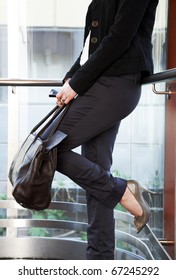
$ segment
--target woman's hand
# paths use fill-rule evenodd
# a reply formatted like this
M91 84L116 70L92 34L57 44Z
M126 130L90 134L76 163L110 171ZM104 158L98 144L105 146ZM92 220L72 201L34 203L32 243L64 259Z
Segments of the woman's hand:
M64 106L62 105L67 104L73 99L77 96L77 93L70 87L69 82L70 79L68 79L63 86L60 92L59 93L58 92L56 96L57 100L56 103L57 103L59 107Z

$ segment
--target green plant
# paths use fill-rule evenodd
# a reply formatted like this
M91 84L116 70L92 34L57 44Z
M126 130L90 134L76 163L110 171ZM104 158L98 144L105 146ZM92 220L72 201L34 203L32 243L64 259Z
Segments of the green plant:
M115 177L119 177L125 179L129 179L129 176L126 175L122 173L117 169L116 169L112 171L112 175Z
M86 241L87 241L87 232L81 232L81 240Z
M28 232L30 235L31 236L38 236L45 237L49 236L49 231L47 229L43 228L39 228L35 227L37 228L30 228Z
M127 243L120 240L117 240L116 245L117 248L123 249L127 251L132 252L131 246Z
M152 182L152 186L155 188L159 188L161 185L161 179L159 175L159 171L157 170L155 170L155 171Z
M0 196L0 200L6 200L7 199L7 195L5 194L1 194Z
M127 210L119 203L118 203L115 208L115 210L121 211L122 212L126 212Z
M0 209L1 213L0 211L0 219L4 219L6 217L6 213L4 209ZM6 232L6 228L0 228L0 236L4 236ZM0 196L0 200L6 200L7 199L7 195L5 194L1 194Z
M73 198L71 194L70 183L71 183L73 189L74 185L76 190L77 187L78 186L69 179L61 179L59 180L55 180L54 186L55 184L54 193L52 199L53 200L57 200L57 196L59 196L59 192L62 190L64 190L67 198L63 200L65 201L72 202L76 202L74 198Z
M66 220L69 218L65 215L65 211L61 210L53 210L45 209L47 210L37 211L31 211L32 215L32 219L41 220L43 219L48 220ZM41 236L45 237L50 236L49 230L44 228L38 228L33 227L29 229L28 233L32 236Z

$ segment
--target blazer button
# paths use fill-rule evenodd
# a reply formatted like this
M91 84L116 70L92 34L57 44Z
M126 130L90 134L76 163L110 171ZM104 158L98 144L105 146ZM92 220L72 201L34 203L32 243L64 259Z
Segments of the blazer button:
M96 28L96 26L97 28L99 24L98 21L92 21L92 27Z
M98 40L97 37L92 37L91 39L91 43L96 44Z

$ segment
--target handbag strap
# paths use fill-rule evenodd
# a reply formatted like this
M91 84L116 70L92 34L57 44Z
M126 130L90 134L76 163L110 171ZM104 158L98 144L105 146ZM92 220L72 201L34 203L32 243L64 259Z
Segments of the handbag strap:
M46 125L37 133L36 137L39 137L49 126L55 119L60 113L59 119L58 119L53 126L53 127L50 132L46 140L46 142L49 141L49 140L53 134L54 134L57 129L59 124L60 124L66 113L71 104L71 102L68 104L63 106L63 109L61 110L56 111L56 112Z
M62 107L58 107L58 105L55 106L42 120L37 124L36 125L31 131L30 133L32 134L33 133L43 124L45 123L48 118L49 120L49 116L50 117L56 112L57 115L62 112L62 111L65 107L65 103Z
M46 130L59 114L61 114L60 118L59 119L55 124L51 130L46 140L47 142L55 132L58 126L61 122L65 114L70 106L72 102L72 101L67 104L67 105L65 104L61 107L55 106L40 122L32 129L31 133L33 133L50 117L53 113L53 115L50 119L42 128L42 129L37 132L35 138L36 139Z

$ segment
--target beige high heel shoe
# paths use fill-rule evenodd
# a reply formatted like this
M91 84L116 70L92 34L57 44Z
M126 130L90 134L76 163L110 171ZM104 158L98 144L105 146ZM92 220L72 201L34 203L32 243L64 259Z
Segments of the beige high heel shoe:
M151 213L150 208L148 204L144 199L143 197L143 193L145 192L156 195L158 193L149 190L143 187L135 180L128 180L127 185L128 188L131 192L137 201L140 205L143 211L143 214L140 216L135 216L134 220L134 224L137 230L137 233L139 233L144 227L148 221L150 217Z

